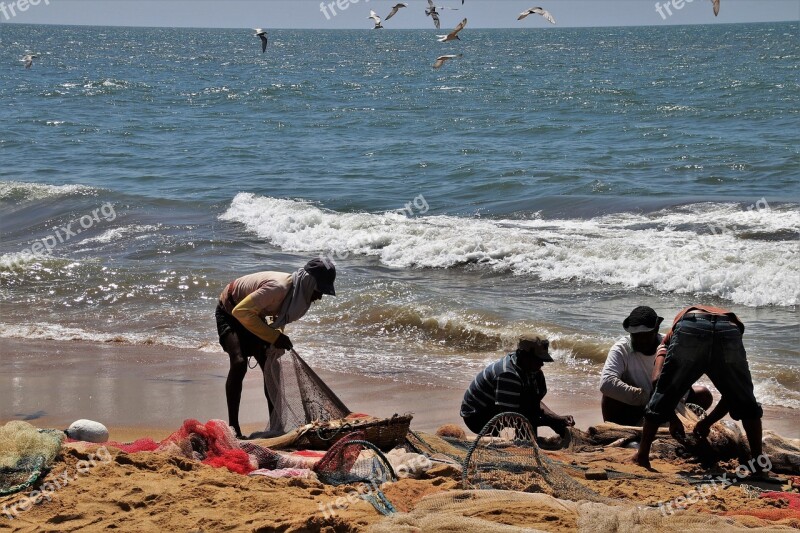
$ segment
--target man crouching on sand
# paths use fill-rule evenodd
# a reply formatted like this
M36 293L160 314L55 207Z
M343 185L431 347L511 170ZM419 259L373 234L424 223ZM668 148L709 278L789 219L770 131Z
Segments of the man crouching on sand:
M320 259L313 259L292 274L277 272L259 272L241 277L228 284L222 292L215 312L220 344L230 358L230 368L226 383L226 393L229 421L238 438L242 438L238 417L241 398L243 380L248 368L248 359L253 356L263 371L266 361L266 352L269 347L285 350L293 349L292 341L282 331L285 325L300 319L308 310L313 302L321 299L323 294L335 296L334 283L336 275L335 266ZM273 413L273 402L265 384L264 390L269 406L270 418Z
M559 416L549 409L542 401L547 391L546 384L542 368L544 363L554 361L548 352L549 342L538 337L523 337L519 341L516 351L507 355L487 367L477 375L465 393L460 413L469 429L478 434L493 417L503 412L516 412L526 417L535 430L540 426L547 426L563 437L568 427L574 426L575 422L572 416Z
M733 312L722 309L703 306L691 306L679 312L656 355L656 366L654 373L659 376L653 395L646 408L642 439L638 452L632 457L632 461L644 467L650 468L649 453L659 425L673 417L675 407L690 386L704 373L709 377L721 394L721 399L713 410L696 424L694 434L705 439L709 434L711 426L730 412L732 418L741 420L747 437L753 459L761 458L762 450L762 409L754 396L752 379L742 340L744 325ZM752 458L749 464L754 473L765 474L765 469L760 464L755 468ZM680 428L670 428L673 436L683 432L682 424Z
M664 336L659 333L659 326L663 320L653 309L647 306L640 306L635 308L623 322L623 328L630 335L614 344L610 350L602 372L600 390L602 394L601 406L603 421L630 426L641 426L646 406L652 394L653 388L653 375L657 350L663 341ZM706 410L713 404L713 397L708 388L701 385L693 385L683 399L687 403L694 403Z

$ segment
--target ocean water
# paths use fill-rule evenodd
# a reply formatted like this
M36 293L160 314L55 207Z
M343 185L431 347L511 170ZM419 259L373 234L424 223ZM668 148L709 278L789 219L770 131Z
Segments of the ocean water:
M0 336L71 339L200 348L199 357L225 357L217 343L212 313L220 290L233 278L257 270L292 270L321 254L337 261L337 298L326 298L287 331L314 366L419 383L462 385L524 332L548 335L557 361L546 368L551 392L597 397L599 373L610 345L625 334L620 323L635 305L649 304L669 321L685 304L704 303L732 308L747 325L745 340L759 398L766 404L800 408L800 205L798 131L800 108L798 27L797 23L676 27L522 30L465 30L462 43L437 44L433 31L273 31L266 55L249 31L0 25ZM430 66L441 53L464 53L437 71ZM30 51L42 56L29 71L17 60Z

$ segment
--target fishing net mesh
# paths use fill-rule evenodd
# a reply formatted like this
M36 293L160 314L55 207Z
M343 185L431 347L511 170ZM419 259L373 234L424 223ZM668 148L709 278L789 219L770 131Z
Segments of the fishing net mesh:
M273 405L269 415L269 426L266 431L267 435L282 435L295 428L316 421L327 421L345 418L351 412L335 394L294 350L286 353L281 350L268 350L264 371L264 382Z
M65 438L63 432L51 430L40 430L23 421L10 421L0 428L0 495L11 494L22 490L36 482L44 470L48 468L60 450Z
M596 493L574 479L558 464L540 452L532 426L526 418L516 413L501 413L488 422L476 439L464 460L462 480L465 489L495 489L542 493L573 501L584 500L599 502L608 502L612 500Z
M396 476L388 459L374 444L363 440L364 432L354 432L339 440L313 468L320 480L326 483L335 485L365 483L369 483L375 486L394 480Z
M608 533L629 532L650 533L654 531L679 533L716 531L733 532L761 532L782 530L791 531L788 527L746 527L729 518L702 513L686 512L665 515L656 509L627 504L611 505L595 502L563 500L546 494L487 489L489 490L459 490L443 492L427 496L420 500L411 512L394 514L373 525L367 530L371 533L408 533L422 531L477 531L488 533L536 532L558 530L577 531L583 533Z

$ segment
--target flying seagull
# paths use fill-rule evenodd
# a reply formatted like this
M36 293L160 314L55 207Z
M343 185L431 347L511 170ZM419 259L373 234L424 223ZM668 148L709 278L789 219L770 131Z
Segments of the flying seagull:
M397 3L394 7L393 5L392 11L386 16L385 20L387 20L387 21L391 18L402 8L408 7L408 4L404 3Z
M553 24L557 23L556 22L552 15L547 11L540 7L534 7L523 12L519 14L518 20L521 20L532 14L536 14L540 15L548 21Z
M428 0L429 7L425 11L426 16L430 16L433 19L436 29L440 29L440 21L439 14L437 9L445 9L458 10L458 8L454 8L443 6L436 6L433 0Z
M38 58L40 56L32 54L28 54L30 55L26 55L19 61L23 61L26 69L30 69L31 68L33 64L33 60Z
M429 8L425 10L426 16L430 16L433 19L436 29L440 29L440 21L438 13L436 10L436 6L434 5L433 0L428 0Z
M381 18L376 14L374 10L370 10L370 16L366 18L368 18L372 19L375 23L373 30L374 29L383 29L383 27L381 23Z
M713 4L713 7L714 15L717 16L719 12L720 8L720 0L711 0Z
M451 54L449 55L443 55L437 58L434 64L433 63L433 68L437 69L439 68L448 60L456 58L459 58L463 56L463 54L459 54L455 55Z
M268 44L268 40L267 33L265 30L258 28L260 29L255 29L253 30L257 33L254 34L259 37L261 39L262 45L262 53L264 53L266 49Z
M453 31L446 35L441 35L437 36L439 42L447 42L453 40L460 40L457 34L462 30L463 30L467 23L467 19L465 17L462 21Z

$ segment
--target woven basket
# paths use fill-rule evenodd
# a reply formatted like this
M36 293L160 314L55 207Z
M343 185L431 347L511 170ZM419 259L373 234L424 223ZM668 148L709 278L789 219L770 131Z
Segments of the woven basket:
M413 416L411 414L401 415L396 414L390 418L378 419L371 418L362 420L357 419L349 420L340 426L335 427L322 423L309 429L303 436L308 442L312 449L326 450L346 435L355 431L363 431L366 436L362 439L377 446L383 451L389 451L405 440Z

